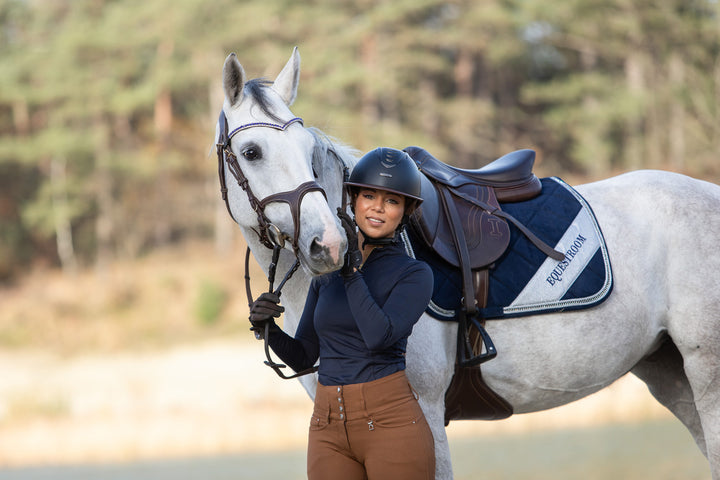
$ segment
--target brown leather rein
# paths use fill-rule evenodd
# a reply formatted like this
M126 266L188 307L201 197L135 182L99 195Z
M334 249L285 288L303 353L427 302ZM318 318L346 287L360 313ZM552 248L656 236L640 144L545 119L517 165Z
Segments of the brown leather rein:
M293 190L274 194L259 200L253 192L245 176L231 147L232 137L240 131L256 127L262 127L285 131L291 124L304 122L300 117L293 118L281 125L268 122L255 122L242 125L229 132L227 118L222 110L219 117L219 137L216 146L218 161L218 172L222 198L232 219L237 223L230 206L225 175L225 162L241 189L246 192L250 204L257 216L258 228L253 230L258 236L261 243L274 252L268 270L269 291L279 296L283 287L300 265L299 257L300 209L303 198L308 192L319 191L327 199L325 190L315 181L307 181ZM290 238L268 219L264 212L267 205L274 202L288 203L294 224L294 235ZM263 330L252 328L257 339L263 339L265 355L267 359L264 363L270 367L283 379L290 379L318 371L316 366L288 376L280 370L287 366L273 361L269 349L268 341L270 325L268 321ZM286 240L291 240L295 261L277 287L273 288L279 256ZM245 284L249 307L253 302L250 281L249 267L250 247L246 248L245 265ZM345 206L345 198L343 194L343 210ZM344 174L347 176L347 167Z

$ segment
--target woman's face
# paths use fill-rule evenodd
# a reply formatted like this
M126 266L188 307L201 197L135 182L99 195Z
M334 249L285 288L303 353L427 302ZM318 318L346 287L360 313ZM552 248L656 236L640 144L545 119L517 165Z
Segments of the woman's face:
M371 238L390 238L394 236L396 230L403 218L405 207L405 197L388 191L365 188L361 188L358 193L355 199L354 209L356 222L361 230Z

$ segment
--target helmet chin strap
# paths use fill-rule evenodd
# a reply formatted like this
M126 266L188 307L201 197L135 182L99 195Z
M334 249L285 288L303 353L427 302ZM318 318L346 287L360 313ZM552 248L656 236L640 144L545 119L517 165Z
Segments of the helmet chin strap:
M393 237L389 237L375 238L370 237L358 227L359 232L363 234L363 242L361 248L364 249L366 245L379 246L384 246L397 244L399 240L399 233L401 232L403 225L401 224L395 232Z

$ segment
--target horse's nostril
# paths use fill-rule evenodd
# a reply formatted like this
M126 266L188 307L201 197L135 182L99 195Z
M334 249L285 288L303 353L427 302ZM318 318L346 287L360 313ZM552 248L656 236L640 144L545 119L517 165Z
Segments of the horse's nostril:
M310 253L311 257L316 258L324 255L328 253L328 248L320 243L320 239L316 237L312 242L310 246Z

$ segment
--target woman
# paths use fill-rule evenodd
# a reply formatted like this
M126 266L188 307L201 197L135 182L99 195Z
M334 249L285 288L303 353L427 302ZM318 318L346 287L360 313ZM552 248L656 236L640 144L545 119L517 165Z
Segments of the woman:
M337 209L348 238L348 249L342 270L313 279L295 337L288 336L273 321L283 310L276 295L265 293L251 306L250 317L253 328L264 328L265 322L272 322L268 342L279 357L297 372L312 367L319 358L319 381L309 433L307 474L309 479L433 479L435 470L434 444L432 434L405 374L405 353L408 336L429 302L433 284L432 271L426 264L408 257L398 237L409 215L420 203L420 173L412 160L404 151L379 147L360 158L346 184L358 231L347 213Z

